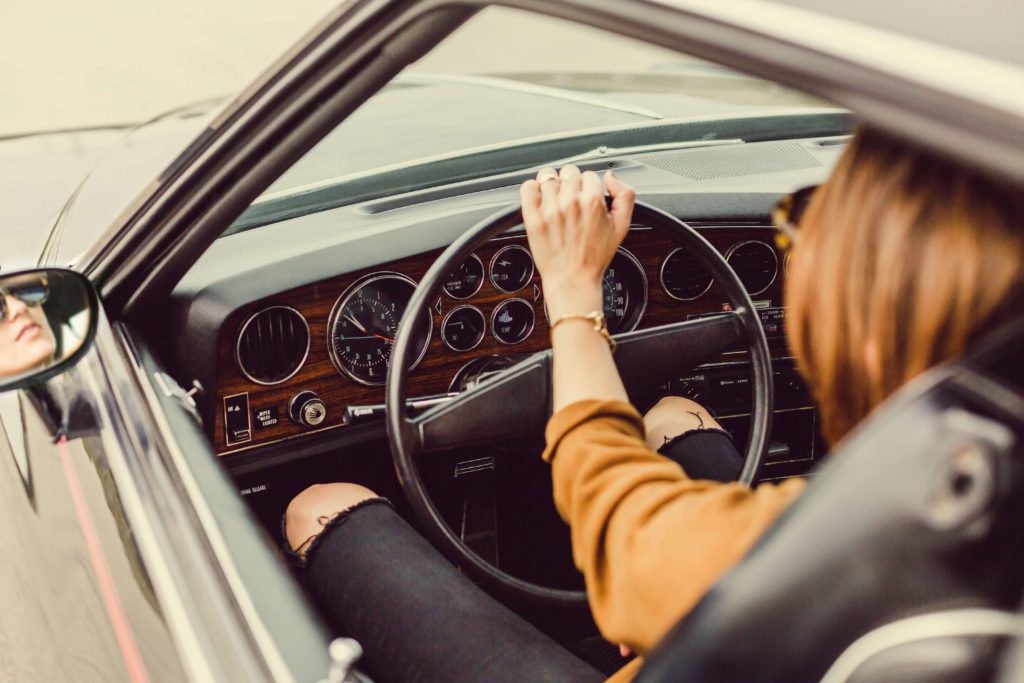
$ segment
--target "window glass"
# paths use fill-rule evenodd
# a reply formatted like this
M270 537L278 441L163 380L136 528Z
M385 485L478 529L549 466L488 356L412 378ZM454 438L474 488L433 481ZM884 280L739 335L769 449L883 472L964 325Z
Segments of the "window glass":
M529 145L535 154L550 144L552 161L587 152L601 141L589 133L637 130L633 138L616 137L616 147L649 144L654 129L674 121L698 118L719 119L735 114L822 106L819 100L676 52L581 25L506 8L490 8L478 14L374 96L279 179L229 232L328 207L423 188L409 169L423 168L423 175L436 185L466 178L466 169L476 168L483 175L512 169L518 151ZM437 164L453 158L466 158L466 165ZM579 147L563 143L579 139Z

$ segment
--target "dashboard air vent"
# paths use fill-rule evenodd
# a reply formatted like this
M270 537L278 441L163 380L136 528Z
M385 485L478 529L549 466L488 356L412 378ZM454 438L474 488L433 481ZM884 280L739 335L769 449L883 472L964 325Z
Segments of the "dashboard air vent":
M300 369L308 353L310 342L309 327L302 315L291 307L275 306L260 311L250 317L241 328L236 347L236 361L240 370L251 381L264 385L278 384L290 378Z
M698 259L684 249L678 248L668 254L661 265L660 274L661 284L668 295L677 300L688 301L697 299L709 289L713 279Z
M750 295L756 295L767 289L775 280L778 270L778 258L773 248L764 242L754 240L740 243L733 246L726 254L726 260L733 269Z

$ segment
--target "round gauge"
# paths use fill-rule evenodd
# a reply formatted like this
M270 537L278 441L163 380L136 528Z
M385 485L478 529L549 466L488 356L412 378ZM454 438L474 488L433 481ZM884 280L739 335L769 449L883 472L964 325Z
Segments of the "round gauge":
M331 360L339 371L360 383L370 385L383 385L399 325L416 285L411 279L395 273L374 274L357 283L337 300L330 316L328 344ZM424 313L426 319L416 342L417 353L413 368L421 360L428 346L432 323L429 314Z
M641 265L633 255L621 247L615 255L604 275L602 284L603 294L603 310L608 328L612 334L634 330L639 323L647 303L647 281Z
M458 269L449 275L443 286L444 292L454 299L466 299L476 294L481 288L484 278L484 266L477 254L473 254L460 265Z
M671 251L662 263L660 274L661 284L667 294L672 298L683 301L695 300L704 294L711 286L713 279L696 258L683 248L678 248Z
M479 309L469 305L458 307L449 312L444 319L441 326L441 337L445 344L454 351L465 352L473 349L482 341L486 328L486 321L483 314Z
M726 255L726 260L736 273L749 294L755 295L764 291L774 282L778 268L778 259L774 249L765 242L757 241L748 241L737 244L730 248Z
M518 245L512 245L500 249L493 257L490 264L490 276L492 284L500 291L508 293L519 291L528 284L534 273L534 265L532 257L525 247Z
M527 338L533 330L535 322L535 316L533 308L530 303L523 299L516 298L504 301L496 307L492 315L491 322L493 335L501 342L505 344L515 344L521 342Z

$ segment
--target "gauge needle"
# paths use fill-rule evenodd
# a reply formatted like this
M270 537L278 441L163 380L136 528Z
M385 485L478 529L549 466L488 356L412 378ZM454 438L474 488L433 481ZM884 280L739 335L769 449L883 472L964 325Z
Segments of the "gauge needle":
M368 329L352 316L346 313L343 317L350 322L361 332L391 343L394 343L395 340L391 338Z
M364 333L368 333L368 331L365 327L352 316L347 314L343 316L343 317L350 322L360 331Z

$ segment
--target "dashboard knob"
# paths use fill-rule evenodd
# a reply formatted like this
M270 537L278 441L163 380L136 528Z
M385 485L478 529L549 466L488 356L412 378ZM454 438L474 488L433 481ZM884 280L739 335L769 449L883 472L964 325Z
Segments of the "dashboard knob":
M327 412L325 403L313 391L303 391L298 393L290 399L288 406L289 417L296 423L309 427L315 427L319 425L325 420Z

